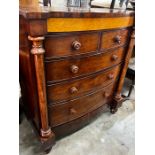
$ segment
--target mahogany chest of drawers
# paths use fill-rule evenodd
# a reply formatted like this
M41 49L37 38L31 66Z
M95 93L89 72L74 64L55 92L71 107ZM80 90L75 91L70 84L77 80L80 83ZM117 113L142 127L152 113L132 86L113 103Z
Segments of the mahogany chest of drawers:
M99 9L85 10L73 10L68 8L56 10L49 8L20 8L20 50L19 54L20 62L20 81L22 97L22 101L27 117L31 121L39 136L43 146L46 151L49 151L54 143L54 139L76 131L88 123L99 114L108 106L113 114L122 103L121 91L129 60L132 52L132 48L134 40L134 33L132 28L134 23L134 13L130 11L123 11Z

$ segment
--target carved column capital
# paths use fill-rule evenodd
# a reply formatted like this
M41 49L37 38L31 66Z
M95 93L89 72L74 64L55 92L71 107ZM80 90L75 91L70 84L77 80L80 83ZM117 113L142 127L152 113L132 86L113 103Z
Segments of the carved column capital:
M28 38L31 42L32 41L33 44L32 45L31 54L41 54L45 53L45 50L43 48L42 43L43 45L43 40L46 38L42 36L40 37L34 37L28 36Z

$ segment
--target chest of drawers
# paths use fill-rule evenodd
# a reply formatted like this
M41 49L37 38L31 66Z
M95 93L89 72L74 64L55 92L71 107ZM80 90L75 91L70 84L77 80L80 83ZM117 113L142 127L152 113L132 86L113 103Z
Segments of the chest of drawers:
M81 128L88 123L98 115L102 113L107 106L113 114L122 103L121 91L128 64L132 52L132 48L134 41L134 33L132 28L134 23L134 13L130 11L121 11L100 9L84 10L79 10L66 8L62 9L40 8L20 8L20 48L19 52L20 68L20 81L22 97L22 103L27 117L32 123L41 141L43 146L46 151L50 150L56 138L72 133Z

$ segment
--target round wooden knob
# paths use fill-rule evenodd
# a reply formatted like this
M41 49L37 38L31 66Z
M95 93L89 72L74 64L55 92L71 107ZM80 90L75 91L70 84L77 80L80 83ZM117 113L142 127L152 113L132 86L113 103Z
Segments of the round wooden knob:
M71 89L70 87L70 93L73 94L78 92L78 89L76 87L72 87Z
M77 112L74 108L70 108L70 114L76 114Z
M121 43L121 36L117 35L114 39L114 43L115 42L119 44Z
M79 67L75 65L72 65L71 68L70 68L72 73L78 73Z
M114 61L116 61L118 58L118 56L116 55L112 55L111 59Z
M74 41L72 44L72 48L75 50L79 50L81 47L81 43L77 41Z
M108 76L108 80L109 78L110 80L114 78L114 76L111 72Z
M103 96L107 98L108 96L109 98L109 93L108 92L104 92Z

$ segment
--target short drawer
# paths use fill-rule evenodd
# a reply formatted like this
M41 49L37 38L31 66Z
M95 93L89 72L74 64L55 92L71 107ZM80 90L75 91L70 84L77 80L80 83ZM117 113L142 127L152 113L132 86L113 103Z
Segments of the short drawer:
M116 47L124 45L128 40L129 32L127 29L122 29L124 30L120 30L112 31L105 32L102 34L101 45L101 50L105 50Z
M95 51L98 49L99 39L99 33L95 32L90 32L92 33L81 33L77 34L67 33L63 35L64 34L56 35L50 35L46 37L45 42L45 48L46 52L45 55L46 59L54 57L59 57L70 56L87 53L94 51Z
M73 78L84 76L95 72L100 71L107 68L111 67L121 62L124 57L125 53L125 49L124 48L120 48L118 49L108 53L100 54L101 53L92 56L79 58L74 58L70 59L60 60L48 62L45 63L46 75L47 83L53 82L51 83L58 82L59 82L63 80L67 80Z
M115 81L119 74L121 68L121 64L117 66L107 70L107 71L96 74L91 75L87 77L85 77L81 79L71 81L67 82L62 82L58 84L48 85L47 88L47 95L48 101L49 103L58 102L59 104L60 100L62 102L65 100L70 100L74 98L78 97L84 94L89 93L98 89L100 89L104 87L113 81Z
M53 105L48 107L49 111L49 119L51 127L53 127L67 122L71 121L88 113L89 112L94 110L105 104L107 104L111 101L114 89L114 84L111 84L103 89L88 95L75 100L72 100L68 102L64 102L63 104L59 104Z

